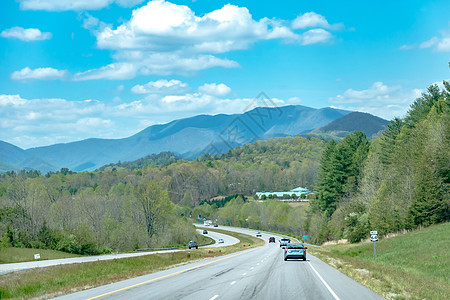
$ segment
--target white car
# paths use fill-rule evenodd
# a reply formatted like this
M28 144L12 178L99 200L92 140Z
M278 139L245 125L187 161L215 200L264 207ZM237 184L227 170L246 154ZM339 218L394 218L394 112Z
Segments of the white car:
M259 232L257 232L256 235L256 237L262 237L261 233Z
M224 240L222 238L218 240L218 243L224 243Z

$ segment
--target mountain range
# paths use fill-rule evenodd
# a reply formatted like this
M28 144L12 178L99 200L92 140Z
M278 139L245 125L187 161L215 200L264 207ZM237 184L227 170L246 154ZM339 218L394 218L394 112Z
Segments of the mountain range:
M219 154L239 146L261 140L265 140L276 137L294 136L306 134L318 129L314 134L322 134L332 131L337 128L341 132L339 120L343 119L348 130L362 130L372 123L371 131L366 133L369 138L373 133L384 129L389 122L366 113L362 119L361 113L357 113L333 108L324 108L318 109L297 105L280 107L259 107L241 114L200 115L188 118L176 120L165 124L153 125L129 137L120 139L99 139L93 138L79 141L32 148L25 150L8 143L0 141L0 172L24 169L34 169L43 172L56 171L62 168L67 168L73 171L95 170L104 165L121 161L135 160L150 154L170 151L187 159L191 159L207 153L212 154ZM347 125L351 124L352 128Z

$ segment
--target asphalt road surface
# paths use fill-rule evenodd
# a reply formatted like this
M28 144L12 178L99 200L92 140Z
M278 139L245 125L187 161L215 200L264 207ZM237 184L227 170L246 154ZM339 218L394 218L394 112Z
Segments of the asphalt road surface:
M187 249L174 249L170 250L163 250L147 252L140 252L116 254L93 256L86 256L62 259L46 260L40 260L18 263L0 264L0 274L3 274L16 271L34 268L46 267L65 264L82 263L106 260L125 258L132 257L155 254L156 253L168 253L173 252L184 251ZM215 232L208 231L208 234L204 235L216 240L214 244L203 246L199 248L219 247L231 245L239 243L239 240L233 237ZM223 239L225 243L218 243L218 239ZM202 229L198 229L199 232L202 233Z
M352 299L382 299L381 297L308 253L307 261L295 260L283 261L283 252L278 243L280 236L262 233L262 237L266 242L265 246L180 266L163 271L115 283L60 297L60 299L200 299L210 300L227 299ZM254 235L256 231L234 228L226 228ZM278 242L269 244L267 243L269 236L275 236Z

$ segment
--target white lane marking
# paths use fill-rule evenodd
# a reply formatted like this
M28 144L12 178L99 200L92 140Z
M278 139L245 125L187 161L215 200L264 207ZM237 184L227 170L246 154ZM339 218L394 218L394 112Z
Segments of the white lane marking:
M257 263L257 266L259 266L259 263Z
M236 281L234 281L229 284L232 285L236 283Z
M265 259L264 259L262 260L260 261L263 262L264 262Z
M249 268L252 270L255 268L253 267Z
M215 295L211 298L210 299L210 300L214 300L220 295Z
M248 275L247 274L247 273L243 273L242 276Z
M315 273L319 278L328 290L336 300L340 300L340 299L330 287L321 276L317 271L308 260L309 267L310 266Z

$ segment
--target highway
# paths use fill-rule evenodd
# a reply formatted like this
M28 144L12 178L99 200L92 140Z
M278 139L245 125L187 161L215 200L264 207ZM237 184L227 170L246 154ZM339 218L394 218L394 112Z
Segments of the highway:
M172 249L168 250L162 250L147 252L139 252L115 254L92 256L86 256L62 259L46 260L39 260L26 262L5 264L0 264L0 274L4 274L27 269L47 267L58 265L78 263L84 263L98 261L108 260L132 257L155 254L158 253L166 253L182 251L186 249ZM239 243L239 240L231 236L215 232L210 232L205 236L212 238L216 243L204 246L200 246L200 248L219 247L231 245ZM218 243L218 239L223 239L225 243ZM202 233L202 229L197 229L198 233Z
M213 300L224 299L361 299L367 300L383 298L308 253L307 261L295 260L283 261L283 252L278 243L280 236L276 236L277 243L267 243L270 234L262 233L262 237L266 242L264 246L251 249L220 257L213 258L175 267L167 270L63 296L57 299L197 299ZM227 229L255 235L256 231L227 227Z

